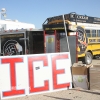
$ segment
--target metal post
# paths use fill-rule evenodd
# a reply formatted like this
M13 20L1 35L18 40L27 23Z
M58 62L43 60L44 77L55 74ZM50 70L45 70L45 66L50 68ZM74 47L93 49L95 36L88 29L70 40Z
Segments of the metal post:
M64 15L63 14L63 19L65 32L67 41L68 47L68 51L70 52L69 44L68 39L66 26Z
M2 19L2 15L0 11L0 21Z
M4 17L6 17L6 9L4 8L2 8L0 14L0 19L2 19L2 15Z
M2 14L4 13L0 12L0 20L2 20Z
M27 44L26 46L26 31L24 34L25 41L24 39L25 47L25 56L26 54L27 46L26 48Z
M65 20L65 18L63 14L63 19L65 32L67 41L66 41L68 45L67 44L68 48L69 53L70 52L69 43L67 34L67 30ZM72 59L71 61L71 67L72 65ZM70 57L71 59L71 55L70 53Z
M76 26L77 24L77 16L75 12L75 16Z

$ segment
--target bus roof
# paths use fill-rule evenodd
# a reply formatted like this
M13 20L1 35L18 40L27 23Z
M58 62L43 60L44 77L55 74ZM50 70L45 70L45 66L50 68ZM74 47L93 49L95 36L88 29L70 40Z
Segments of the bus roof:
M86 15L81 15L74 13L75 14L71 13L70 13L68 14L64 14L65 21L66 20L67 20L71 22L75 22L76 21L82 23L87 23L96 24L100 24L100 18L88 16ZM63 23L63 16L61 15L58 16L50 17L46 19L47 20L43 23L44 25L46 21L47 23L45 24L52 24L53 22L53 24L57 22L58 20L58 22L62 21Z

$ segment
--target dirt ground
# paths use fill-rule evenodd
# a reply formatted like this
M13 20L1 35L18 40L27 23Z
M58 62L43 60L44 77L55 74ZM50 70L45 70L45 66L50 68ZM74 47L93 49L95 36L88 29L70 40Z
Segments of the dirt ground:
M96 60L93 60L92 64L96 64L100 65L100 59Z
M37 95L26 96L18 98L10 99L6 99L9 100L100 100L100 92L94 91L87 91L89 90L85 91L87 90L72 89L70 90L65 90L57 92L48 93Z
M37 95L26 96L17 98L9 99L5 99L8 100L100 100L100 90L91 91L89 90L85 90L78 88L76 89L65 90L57 92L48 93ZM93 60L92 64L95 65L100 65L100 60Z
M92 65L88 65L86 66L96 65L100 65L100 59L93 59L92 63L90 64ZM82 61L77 62L79 63L74 63L73 66L82 65L83 65L82 62Z

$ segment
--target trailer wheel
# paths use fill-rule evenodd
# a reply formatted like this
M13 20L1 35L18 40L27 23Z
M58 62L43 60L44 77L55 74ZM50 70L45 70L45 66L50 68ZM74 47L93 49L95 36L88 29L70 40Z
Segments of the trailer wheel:
M85 60L84 58L85 62L85 64L90 65L92 63L92 59L93 57L91 53L92 52L87 52L85 56Z

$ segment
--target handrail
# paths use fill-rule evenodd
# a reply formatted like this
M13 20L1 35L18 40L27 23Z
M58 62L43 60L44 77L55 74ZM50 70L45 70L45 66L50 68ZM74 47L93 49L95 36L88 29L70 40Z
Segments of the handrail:
M63 20L54 20L56 21L52 21L47 24L53 24L62 22L63 24ZM65 20L66 23L70 24L71 22L69 20Z

